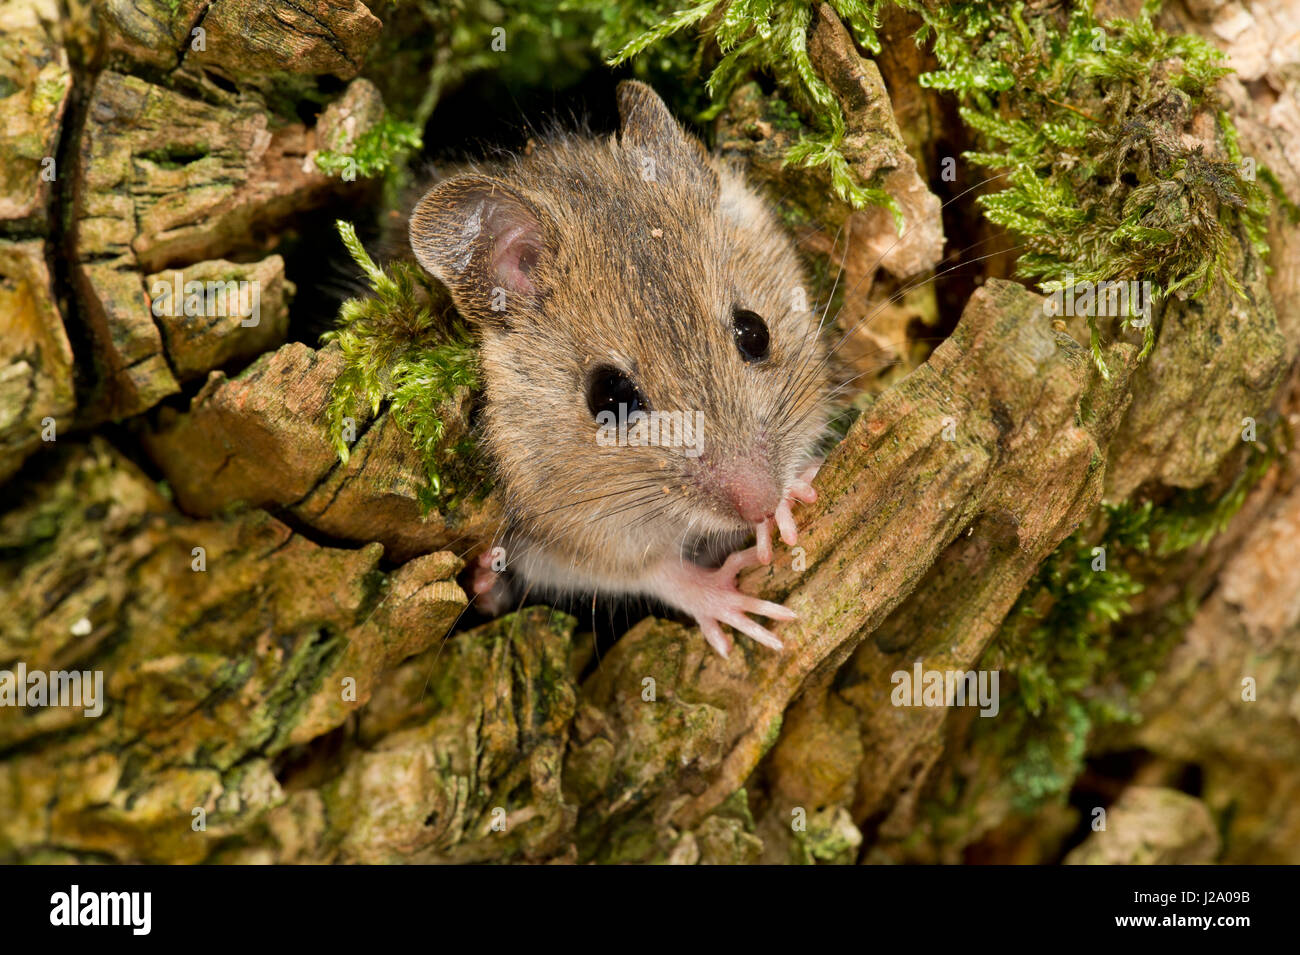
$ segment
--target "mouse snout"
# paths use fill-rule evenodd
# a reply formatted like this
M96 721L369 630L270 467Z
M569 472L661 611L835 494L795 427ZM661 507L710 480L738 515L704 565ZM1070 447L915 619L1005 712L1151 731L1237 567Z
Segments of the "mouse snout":
M706 464L706 472L714 495L725 505L732 509L747 523L757 523L773 515L781 497L781 491L774 480L767 462L758 455Z

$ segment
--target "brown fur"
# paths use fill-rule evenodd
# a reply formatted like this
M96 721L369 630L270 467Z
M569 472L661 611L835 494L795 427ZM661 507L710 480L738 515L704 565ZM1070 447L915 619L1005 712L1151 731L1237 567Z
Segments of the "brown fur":
M622 134L607 139L564 134L500 165L452 177L429 190L412 214L409 235L418 260L449 289L458 309L480 329L485 390L484 438L508 503L507 559L534 582L554 590L636 591L637 576L658 562L736 546L752 528L718 498L717 481L739 462L757 460L782 489L811 459L826 423L824 353L813 311L794 312L797 288L810 303L813 292L789 239L758 196L679 127L657 96L641 83L622 83L619 92ZM703 455L693 459L677 447L600 447L586 397L589 373L599 365L616 365L629 374L655 410L704 411ZM760 314L770 330L770 356L761 363L745 364L732 337L731 316L737 306ZM491 310L493 289L505 286L506 310ZM653 160L655 182L643 180L646 159Z

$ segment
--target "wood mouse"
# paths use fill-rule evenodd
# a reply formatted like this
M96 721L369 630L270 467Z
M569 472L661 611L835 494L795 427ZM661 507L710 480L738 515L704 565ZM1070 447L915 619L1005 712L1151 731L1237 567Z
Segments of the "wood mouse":
M409 241L419 263L448 289L458 311L477 329L484 386L483 439L504 496L506 519L499 541L478 563L472 587L482 601L502 592L501 564L534 591L556 596L598 593L651 596L694 617L710 645L725 657L733 645L724 624L778 651L782 642L751 615L781 622L796 618L786 607L741 593L734 584L739 570L772 560L771 528L792 546L798 539L792 505L817 500L811 483L829 416L827 361L803 266L775 216L741 176L683 129L651 87L627 80L617 87L621 131L613 137L559 132L521 156L464 170L428 188L409 217Z

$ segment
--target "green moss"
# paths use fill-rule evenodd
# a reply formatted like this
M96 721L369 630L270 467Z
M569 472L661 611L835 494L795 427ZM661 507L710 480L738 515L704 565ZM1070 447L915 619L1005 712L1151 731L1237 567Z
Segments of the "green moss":
M170 144L163 147L138 154L138 158L146 160L161 168L171 170L182 169L192 163L206 158L210 153L210 148L205 145L188 145Z
M1236 275L1243 235L1257 254L1266 255L1265 228L1268 209L1262 189L1242 177L1235 131L1225 112L1217 111L1220 157L1183 142L1183 127L1199 112L1213 109L1216 80L1229 72L1219 51L1198 36L1165 34L1152 20L1159 3L1147 2L1135 19L1096 20L1089 2L1076 3L1063 15L1054 7L951 2L918 7L942 69L922 76L921 84L958 94L962 120L978 135L983 147L965 155L976 164L1005 171L1005 187L978 200L990 220L1009 229L1024 246L1016 268L1050 293L1079 282L1146 281L1156 303L1174 294L1198 297L1219 282L1245 297ZM1090 315L1094 357L1104 375L1100 329ZM1144 356L1155 342L1155 322L1144 327ZM1128 328L1135 311L1119 323Z
M703 34L692 65L697 67L712 44L720 55L705 84L712 104L700 113L699 119L712 119L725 105L732 92L756 71L772 76L810 127L787 153L786 163L803 167L827 166L835 195L857 208L872 204L889 208L902 231L901 213L892 197L875 183L862 183L855 178L841 149L847 131L845 115L829 86L816 71L808 52L807 39L815 5L811 0L707 0L684 8L643 0L622 0L612 6L619 12L599 38L612 66L631 61L693 27ZM879 9L889 0L830 0L830 5L862 47L878 54L882 48L876 30ZM787 108L785 119L797 129L800 125ZM655 18L653 26L643 27L649 15Z
M1069 697L1062 702L1056 733L1049 736L1034 736L1027 739L1016 761L1010 765L1007 776L1013 792L1013 806L1025 812L1068 789L1082 764L1091 723L1085 706L1076 697Z
M795 831L791 847L791 861L797 864L853 864L862 841L861 834L854 825L851 816L845 808L840 806L832 806L810 813L807 818L806 831Z
M402 167L410 155L422 147L421 137L413 124L401 121L386 113L380 121L358 137L350 150L344 151L323 150L315 156L315 165L327 174L338 176L349 170L363 178L371 178Z
M270 754L284 748L305 708L334 662L347 646L348 638L327 627L313 634L302 637L266 694L263 711L268 737L259 747L262 752Z
M469 436L462 416L467 394L479 386L477 355L468 331L440 288L428 280L414 263L398 261L381 270L366 253L349 222L336 224L347 250L369 280L373 295L347 300L340 309L339 327L323 336L325 341L339 344L346 368L335 382L327 412L329 434L345 464L350 454L346 423L375 415L386 402L395 421L408 433L425 466L426 483L419 496L425 510L454 507L457 495L447 494L446 474L456 474L456 488L474 486L480 494L485 492L478 449ZM449 428L454 417L457 428Z
M766 754L778 741L783 723L783 716L779 716L771 722L764 735L761 745L761 753Z
M60 75L37 82L34 92L30 108L32 114L41 115L51 112L56 109L68 92L64 76Z
M767 100L768 113L774 126L792 132L798 132L802 130L803 124L799 114L778 96L773 96Z
M1282 211L1289 223L1293 225L1300 224L1300 207L1287 196L1280 182L1270 168L1260 165L1257 170L1257 175L1267 186L1274 201Z

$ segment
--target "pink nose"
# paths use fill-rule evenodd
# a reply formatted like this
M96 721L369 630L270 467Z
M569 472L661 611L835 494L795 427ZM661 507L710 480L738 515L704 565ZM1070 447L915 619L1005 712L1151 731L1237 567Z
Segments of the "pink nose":
M752 523L758 523L774 514L777 499L772 495L749 488L737 489L733 488L730 495L731 501L737 512L745 521Z
M754 460L743 460L730 463L717 469L714 473L721 495L747 523L757 523L773 515L780 498L780 492L764 463Z

